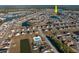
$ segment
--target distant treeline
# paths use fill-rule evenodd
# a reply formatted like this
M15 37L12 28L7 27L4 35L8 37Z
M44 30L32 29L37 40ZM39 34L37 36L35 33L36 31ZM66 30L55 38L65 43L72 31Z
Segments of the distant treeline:
M7 7L7 9L10 8L25 8L23 9L30 8L54 8L54 5L0 5L0 8L6 9ZM78 10L79 10L79 5L58 5L59 8L65 9Z

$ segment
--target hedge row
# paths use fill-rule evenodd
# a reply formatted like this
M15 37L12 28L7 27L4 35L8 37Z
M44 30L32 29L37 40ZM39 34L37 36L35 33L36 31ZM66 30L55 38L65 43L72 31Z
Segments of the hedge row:
M61 41L55 38L55 36L52 36L51 38L54 42L57 48L61 51L65 53L75 53L75 51L73 51L71 47L69 47L61 42Z

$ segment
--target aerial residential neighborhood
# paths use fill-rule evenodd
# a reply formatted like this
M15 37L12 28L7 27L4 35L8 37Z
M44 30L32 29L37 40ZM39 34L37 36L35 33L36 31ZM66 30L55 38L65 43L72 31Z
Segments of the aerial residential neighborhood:
M30 7L32 8L27 8L27 6L24 8L19 8L15 7L11 8L12 7L8 8L7 9L8 5L6 8L0 8L0 53L79 53L79 9L77 10L76 10L72 8L68 8L68 10L66 5L66 7L58 6L57 13L55 11L55 7L53 6L46 7L46 6L41 8L38 6L36 6L40 8ZM60 8L61 7L63 8Z

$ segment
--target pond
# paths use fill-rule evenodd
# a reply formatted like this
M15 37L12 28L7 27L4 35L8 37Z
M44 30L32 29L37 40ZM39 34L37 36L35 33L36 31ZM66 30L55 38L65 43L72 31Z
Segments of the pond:
M22 23L22 26L26 26L26 27L31 25L31 23L27 21L26 21Z
M59 16L50 16L50 18L57 19L59 20L60 19Z

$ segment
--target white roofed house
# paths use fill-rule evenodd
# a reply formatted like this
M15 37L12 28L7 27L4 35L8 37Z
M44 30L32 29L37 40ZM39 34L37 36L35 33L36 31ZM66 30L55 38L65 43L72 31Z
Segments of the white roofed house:
M0 20L4 21L6 18L4 18L0 17Z
M79 28L79 20L77 20L76 25L77 28Z
M63 29L64 29L65 25L64 26L64 22L60 22L59 27Z
M54 21L53 23L53 27L58 28L60 23L59 21Z

